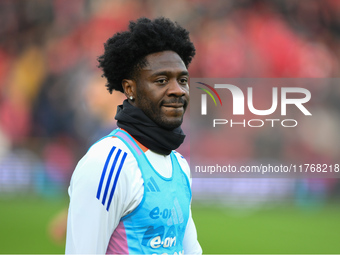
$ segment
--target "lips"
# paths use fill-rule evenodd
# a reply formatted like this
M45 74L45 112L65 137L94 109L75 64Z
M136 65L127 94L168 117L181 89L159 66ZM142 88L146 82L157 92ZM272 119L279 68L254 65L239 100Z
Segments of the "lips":
M184 104L163 104L164 107L179 108L185 107L184 106Z
M162 105L163 107L178 108L185 108L187 104L187 101L185 99L181 98L178 98L180 99L169 101L171 100L163 102Z

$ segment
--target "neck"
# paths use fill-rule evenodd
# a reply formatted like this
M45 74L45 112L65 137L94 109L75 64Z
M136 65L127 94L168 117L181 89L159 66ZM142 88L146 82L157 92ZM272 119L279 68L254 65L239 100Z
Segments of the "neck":
M181 128L179 127L172 130L168 130L163 128L159 126L155 123L148 117L144 113L141 109L131 105L126 99L122 105L118 106L117 111L115 118L117 121L117 126L125 130L139 142L146 147L151 150L157 153L164 155L169 155L171 151L176 149L183 143L185 136Z

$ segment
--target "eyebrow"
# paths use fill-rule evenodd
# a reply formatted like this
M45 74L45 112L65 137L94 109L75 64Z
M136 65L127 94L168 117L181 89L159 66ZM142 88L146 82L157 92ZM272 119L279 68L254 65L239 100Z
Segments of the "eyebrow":
M161 72L156 72L151 75L151 77L162 75L166 75L169 76L173 74L172 72L168 71L159 71ZM183 71L179 73L180 76L185 75L189 75L189 72L187 71Z

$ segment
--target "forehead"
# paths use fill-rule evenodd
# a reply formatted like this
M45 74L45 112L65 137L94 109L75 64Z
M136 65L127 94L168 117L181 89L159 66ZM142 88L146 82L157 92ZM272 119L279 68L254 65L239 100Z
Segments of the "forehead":
M159 52L150 54L145 57L147 64L142 70L143 71L157 72L160 71L167 71L180 72L187 71L187 69L184 63L178 54L172 51L162 51L164 52Z

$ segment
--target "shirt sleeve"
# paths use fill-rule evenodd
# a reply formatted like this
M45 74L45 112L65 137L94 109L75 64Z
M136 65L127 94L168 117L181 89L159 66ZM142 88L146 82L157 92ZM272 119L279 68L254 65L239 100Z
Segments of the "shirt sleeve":
M192 217L191 208L191 204L190 206L190 212L188 221L185 233L183 242L184 254L202 254L202 249L198 241L197 236L197 231ZM176 152L175 154L183 170L189 179L190 187L192 182L191 176L190 169L189 165L185 159L180 153Z
M190 213L186 229L184 237L183 244L184 254L202 254L202 249L197 239L197 233L196 229L192 216L191 211L191 207L190 209Z
M105 254L112 234L122 217L132 211L140 202L140 194L143 183L137 163L128 148L115 138L106 138L91 147L87 154L80 160L73 174L69 189L70 202L68 214L66 245L66 254Z

